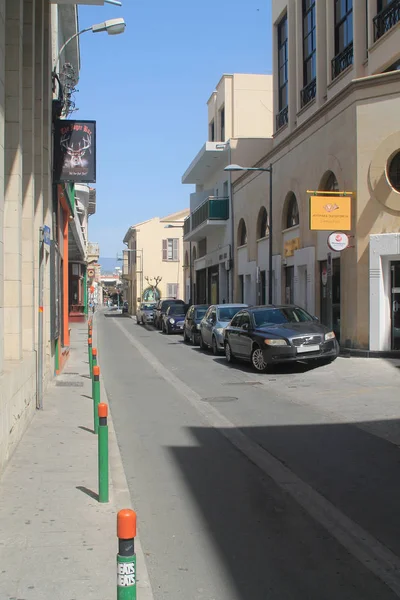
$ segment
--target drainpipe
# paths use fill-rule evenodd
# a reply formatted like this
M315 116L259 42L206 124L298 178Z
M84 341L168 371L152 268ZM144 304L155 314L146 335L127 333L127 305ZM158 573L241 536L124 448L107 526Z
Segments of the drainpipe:
M39 234L39 290L39 295L38 302L39 306L38 321L38 344L37 367L37 393L36 408L40 410L43 409L43 314L44 306L43 308L44 296L44 238L43 240L44 232L43 227L40 227Z
M232 172L229 172L229 207L231 223L231 237L230 252L231 254L228 287L229 302L232 303L234 302L233 294L234 294L234 233L234 217L233 204L232 181ZM229 140L228 153L228 164L232 164L231 140Z

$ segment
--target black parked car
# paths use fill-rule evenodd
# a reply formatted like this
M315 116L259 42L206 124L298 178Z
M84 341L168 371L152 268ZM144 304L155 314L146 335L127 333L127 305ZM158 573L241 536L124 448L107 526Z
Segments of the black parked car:
M319 323L318 319L297 306L284 305L282 306L264 306L245 309L238 312L224 331L224 342L226 359L230 362L237 358L251 362L254 368L260 372L264 372L270 364L297 361L315 362L321 364L326 364L335 360L339 353L339 346L333 331Z
M186 315L183 332L183 338L185 343L190 341L194 345L199 343L199 337L200 323L205 314L207 310L209 305L191 305Z
M163 318L169 306L176 304L185 305L185 302L183 300L171 299L163 299L158 301L155 307L154 312L154 326L159 329L163 328L162 327Z
M172 304L167 308L166 313L163 317L162 326L162 330L165 334L169 335L173 333L182 333L186 314L188 308L186 304Z

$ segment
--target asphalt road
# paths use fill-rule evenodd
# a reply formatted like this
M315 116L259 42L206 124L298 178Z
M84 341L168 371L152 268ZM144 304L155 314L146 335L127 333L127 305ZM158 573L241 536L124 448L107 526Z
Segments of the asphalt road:
M399 466L400 423L399 396L400 370L395 363L365 359L340 359L326 367L311 369L302 365L276 368L272 374L255 374L248 365L228 366L225 360L183 344L181 336L166 336L137 325L131 318L96 313L100 362L133 503L138 514L141 541L147 560L155 600L269 600L392 599L400 597L400 499Z

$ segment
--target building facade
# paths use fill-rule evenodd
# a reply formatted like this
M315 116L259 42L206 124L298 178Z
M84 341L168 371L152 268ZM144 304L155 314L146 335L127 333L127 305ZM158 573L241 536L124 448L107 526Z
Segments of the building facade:
M193 300L198 303L206 303L229 302L233 295L233 264L232 241L234 235L231 200L231 180L224 167L236 159L238 144L245 145L254 153L255 149L259 152L266 151L266 139L272 136L272 75L233 74L223 76L208 101L208 135L207 140L182 177L182 183L195 185L195 191L190 196L190 214L185 223L185 231L184 240L191 245L191 262L193 266Z
M321 321L333 328L343 347L354 350L385 352L400 350L400 126L397 118L400 89L400 3L394 0L390 2L337 2L322 0L308 2L276 0L273 5L274 89L274 131L270 151L246 166L267 167L272 163L273 177L273 226L273 298L275 302L295 302L320 317ZM269 173L233 174L235 234L235 250L238 267L235 279L235 299L253 303L265 299L268 282L269 190ZM324 192L327 199L323 210L334 210L340 206L341 198L350 198L351 213L349 226L344 230L350 241L348 248L338 253L328 248L327 239L331 231L309 227L313 209L312 199Z
M186 209L162 218L157 217L132 226L128 230L123 241L127 248L124 252L123 278L128 282L126 293L130 314L136 314L137 303L143 300L148 301L166 297L185 298L186 293L184 272L185 264L185 254L183 240L183 228L184 220L190 212Z

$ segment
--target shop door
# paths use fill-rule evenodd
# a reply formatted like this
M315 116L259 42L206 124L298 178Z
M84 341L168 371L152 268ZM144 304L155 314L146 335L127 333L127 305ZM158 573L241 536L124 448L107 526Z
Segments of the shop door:
M391 262L391 338L392 350L400 350L400 261Z
M218 266L210 268L209 273L209 298L210 304L218 304L219 284L219 270Z

